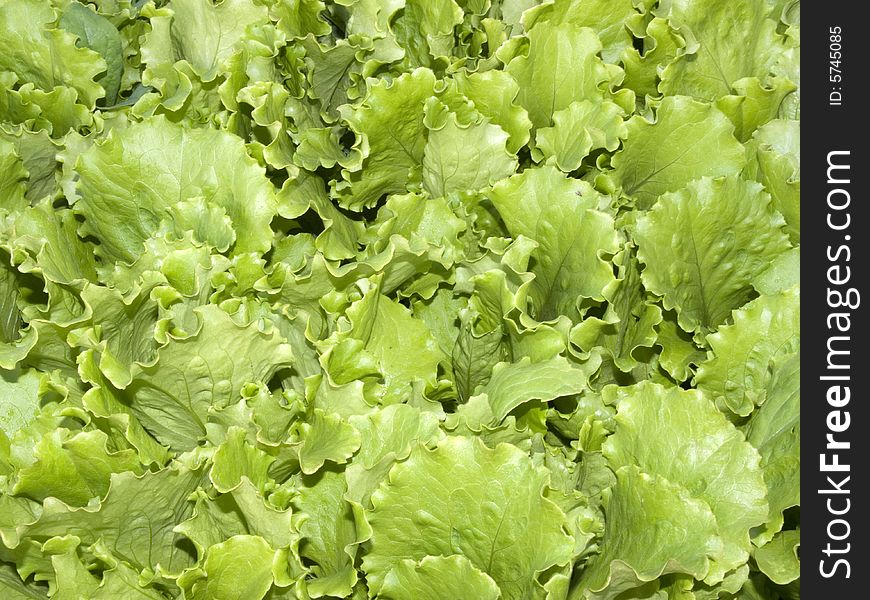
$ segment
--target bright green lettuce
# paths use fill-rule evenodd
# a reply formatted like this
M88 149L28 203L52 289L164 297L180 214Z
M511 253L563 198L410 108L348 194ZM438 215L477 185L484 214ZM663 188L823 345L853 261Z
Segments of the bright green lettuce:
M565 109L574 101L596 98L603 95L608 72L603 62L597 55L601 49L601 42L592 30L567 23L557 25L550 22L545 22L529 30L527 55L521 55L514 58L507 64L506 70L519 84L518 102L528 110L531 121L536 128L551 127L556 112Z
M779 294L760 297L733 313L733 323L725 326L707 338L707 342L712 351L708 353L708 359L700 368L695 382L699 388L710 394L712 399L723 409L741 416L749 415L755 406L763 404L767 396L768 382L773 377L770 362L798 351L800 342L800 318L799 295L797 288L792 288Z
M448 557L436 556L427 556L418 562L406 559L397 564L388 574L382 590L382 596L398 599L421 600L468 596L485 600L496 600L500 594L498 586L490 577L478 569L466 558L461 555L453 555Z
M702 579L709 583L717 583L725 573L745 563L750 549L750 530L764 522L768 509L760 456L742 435L712 403L699 392L644 382L635 386L617 389L609 388L604 389L616 395L616 432L604 442L603 452L615 470L628 466L636 466L641 470L683 487L690 495L703 501L715 517L720 545L716 553L709 556L711 563Z
M113 261L132 262L146 238L156 231L176 203L199 197L224 210L240 236L235 247L239 251L265 251L270 247L271 236L268 224L275 212L274 189L269 185L262 168L246 155L241 141L225 133L204 129L187 130L162 118L156 118L116 132L101 145L97 145L80 156L77 168L81 198L76 207L86 219L88 231L102 241L100 251ZM107 217L122 214L120 222Z
M785 50L785 38L776 34L777 21L770 14L770 5L749 0L738 0L728 3L682 0L669 0L660 4L658 12L667 17L686 39L686 47L680 52L680 56L663 70L661 89L667 94L682 94L710 100L733 94L740 80L750 77L766 78L777 56Z
M587 184L564 176L554 168L546 166L540 169L528 170L494 186L490 195L491 200L512 236L524 236L536 241L539 245L531 254L537 265L531 269L535 277L531 284L530 295L533 315L542 321L564 315L576 320L581 311L580 303L586 298L602 300L604 289L615 279L605 257L617 251L618 238L611 216L599 210L600 195Z
M790 246L782 230L784 222L780 214L776 212L760 186L733 176L718 179L702 178L690 183L682 190L661 196L655 206L638 220L636 233L639 258L646 266L641 276L648 290L663 297L664 308L676 310L680 326L685 330L707 332L715 329L727 319L732 311L748 301L753 291L751 281Z
M563 530L566 519L558 507L542 495L546 479L519 450L507 444L491 449L478 440L450 436L433 452L419 446L406 461L395 466L371 500L373 507L369 520L372 530L371 549L362 562L370 586L378 590L396 558L420 560L428 556L460 554L465 556L479 569L487 573L498 585L505 598L544 597L537 575L555 565L564 564L570 555L571 539ZM509 522L522 523L522 527L503 527Z
M640 208L649 208L662 193L679 191L693 180L705 176L721 176L738 173L745 162L744 149L734 136L732 123L714 106L685 96L665 96L656 108L655 120L651 121L640 115L633 116L628 120L625 146L613 156L613 176L626 195L634 198Z
M795 600L800 586L800 34L799 3L695 0L0 0L0 597L13 599L276 600Z

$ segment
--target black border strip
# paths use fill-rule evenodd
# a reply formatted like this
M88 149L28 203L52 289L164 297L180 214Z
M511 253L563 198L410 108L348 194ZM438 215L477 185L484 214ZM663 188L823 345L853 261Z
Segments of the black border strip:
M804 3L802 42L802 214L802 342L802 425L801 594L806 600L866 598L867 518L869 479L865 465L869 424L865 364L870 355L870 341L867 331L870 291L866 285L867 257L870 251L866 180L870 176L863 136L867 134L867 112L862 83L868 69L863 57L866 40L858 2Z

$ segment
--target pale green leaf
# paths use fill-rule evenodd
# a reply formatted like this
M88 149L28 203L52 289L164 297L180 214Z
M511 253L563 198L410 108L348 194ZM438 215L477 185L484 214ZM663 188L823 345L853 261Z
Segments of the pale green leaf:
M607 519L600 552L584 571L578 584L569 595L569 599L612 600L624 597L635 597L629 591L668 573L685 573L700 579L708 574L711 559L721 553L722 541L717 532L716 518L706 503L695 497L685 488L660 475L650 474L633 465L617 468L615 485L605 506Z
M453 555L448 557L438 556L428 556L417 562L406 559L401 561L387 574L379 597L394 600L444 600L448 598L473 597L477 600L497 600L500 596L499 589L492 579L473 565L468 559L461 555Z
M308 582L309 593L315 597L328 596L347 597L358 578L354 565L357 537L351 505L343 498L347 488L343 474L325 470L301 480L304 485L293 505L308 517L300 527L301 541L299 551L301 556L313 562L311 569L314 579Z
M244 384L249 382L268 381L277 369L291 362L291 349L274 332L268 335L257 330L254 324L244 327L240 326L218 307L207 305L193 310L202 323L202 328L198 334L181 340L173 340L158 351L158 358L153 366L142 368L120 395L143 425L159 441L175 449L191 450L205 434L205 423L209 407L224 406L235 399ZM233 340L232 349L225 345L228 339Z
M222 493L230 492L240 486L245 478L262 492L269 480L268 471L274 459L263 451L246 441L246 433L244 429L232 425L227 432L226 439L216 450L212 459L213 465L209 476L215 488Z
M777 358L791 354L799 349L800 337L800 294L798 288L793 288L781 294L770 296L761 296L734 313L733 324L722 327L719 331L707 337L707 342L711 349L708 360L700 365L694 384L702 390L722 409L740 416L746 416L766 401L768 384L772 376L770 365Z
M503 420L512 410L526 402L534 400L548 402L560 397L578 394L587 388L587 380L596 371L600 361L593 360L578 367L560 355L544 362L531 362L527 357L516 363L500 363L495 366L488 383L481 389L481 393L486 395L493 414L497 422Z
M569 107L572 102L603 97L603 87L609 77L607 69L598 55L601 49L601 43L594 31L586 27L580 27L569 22L558 24L544 22L531 29L528 34L529 42L528 54L516 57L506 67L506 71L519 83L518 103L528 111L529 117L536 128L553 126L553 113Z
M628 120L626 141L622 150L612 157L613 174L626 194L635 198L638 207L643 209L651 207L662 193L680 190L691 180L704 176L718 176L738 173L745 162L744 149L734 136L732 123L715 107L684 96L666 96L657 108L654 122L636 114Z
M338 464L344 464L360 446L360 434L355 428L334 414L328 414L316 408L310 420L300 425L301 444L299 448L299 457L300 467L303 473L310 475L318 470L328 461Z
M19 471L13 491L41 501L50 495L72 506L84 506L90 499L103 497L109 489L110 474L128 471L138 475L143 471L135 451L129 449L111 453L107 447L108 436L100 431L89 431L66 437L60 428L42 437L33 450L35 462Z
M515 447L504 443L490 450L480 440L449 436L433 451L418 446L407 460L392 468L388 479L372 497L373 509L367 513L372 528L371 547L361 563L370 586L377 593L397 560L407 559L418 561L428 556L461 554L495 581L506 600L544 597L543 589L536 581L537 574L555 565L564 564L571 558L572 538L563 532L565 517L557 506L542 496L546 483L545 475L534 467L526 455ZM505 523L516 525L504 528Z
M31 370L10 370L2 369L0 373L0 429L7 437L11 437L18 431L26 427L35 419L39 412L39 398L38 391L41 377L39 372Z
M595 102L586 100L571 103L568 107L553 114L554 126L539 129L536 134L535 152L540 154L543 160L553 159L561 171L570 172L579 168L583 160L593 150L604 148L610 151L617 150L621 139L626 137L627 130L622 117L624 111L615 103L608 101Z
M668 95L684 94L707 100L734 93L736 81L746 77L766 77L779 53L785 49L776 32L776 22L770 18L767 3L750 0L736 0L725 3L711 1L667 0L657 11L675 24L690 43L683 55L666 67L662 75L661 89Z
M168 5L171 10L158 16L152 16L152 30L143 41L142 59L145 64L152 68L162 63L171 64L178 60L187 60L195 73L205 82L211 82L223 69L224 63L244 37L248 27L265 24L268 20L268 8L250 0L224 0L218 4L207 0L172 0Z
M194 582L191 586L191 593L184 595L192 600L208 600L214 598L229 600L262 600L273 583L272 563L275 557L275 552L267 542L258 536L238 535L213 546L207 551L205 559L202 564L204 578Z
M147 473L139 477L130 472L113 475L108 495L99 506L74 509L55 499L47 498L43 504L44 510L38 521L24 530L27 536L37 540L44 540L57 535L74 535L80 538L83 544L92 544L100 540L115 556L139 568L162 566L170 572L178 573L193 563L193 556L181 541L181 535L174 532L172 527L190 517L193 506L187 502L188 495L203 483L203 473L177 465L155 473Z
M584 299L602 300L604 289L615 279L612 269L604 256L616 254L618 239L611 216L599 211L599 194L584 182L568 178L551 165L539 168L531 168L495 185L489 195L492 202L513 237L524 236L538 242L539 246L531 253L537 264L531 268L536 277L532 282L530 292L533 308L532 315L541 320L550 320L562 314L577 321L580 314L579 303Z
M120 88L123 71L122 37L109 20L83 5L72 1L63 12L58 23L60 27L78 36L80 45L88 48L100 54L106 63L106 73L98 79L106 91L105 102L110 105L116 102Z
M644 472L661 477L681 487L711 510L715 518L716 530L722 545L718 552L710 557L714 561L709 573L703 573L700 578L716 583L729 571L746 562L750 549L750 530L766 521L768 510L767 494L759 453L701 392L645 382L635 386L623 388L608 388L616 400L616 431L604 444L603 451L614 469L637 467Z
M87 48L76 47L74 35L63 30L50 27L57 20L52 4L36 0L9 0L0 5L0 30L3 34L0 38L0 71L12 71L23 82L29 82L45 92L50 92L57 87L69 86L76 91L83 104L92 109L96 100L104 95L104 89L94 81L95 77L106 69L106 63L99 54ZM74 96L69 102L77 101Z
M756 549L754 556L760 570L776 584L784 585L796 580L800 577L800 560L798 556L798 549L800 545L800 532L796 530L789 530L778 533L771 542Z
M444 196L452 192L476 191L512 174L517 168L517 159L509 155L506 149L508 134L497 125L485 122L463 125L458 122L455 114L449 113L437 126L430 129L424 152L422 164L423 187L434 197Z
M636 0L555 0L551 2L545 2L530 10L523 17L525 28L531 29L541 22L562 23L570 23L577 26L591 28L602 42L602 56L608 63L616 63L624 50L632 45L631 33L627 25L630 18L638 14L635 8Z
M339 186L339 200L344 207L356 210L373 205L381 195L406 191L408 185L419 181L419 172L425 146L423 112L425 100L434 93L435 78L431 71L421 68L396 78L391 84L379 83L370 87L368 94L356 109L342 109L342 116L361 139L364 157L362 172L343 172L344 184Z
M751 416L748 422L743 428L749 442L758 449L761 456L770 507L767 527L756 536L756 542L769 540L783 525L785 509L800 505L800 356L796 353L775 358L770 367L772 373L767 385L765 402Z
M637 225L638 257L645 265L641 278L648 290L663 297L664 308L676 310L680 326L687 331L711 332L726 321L732 312L752 298L752 282L778 256L790 247L782 228L785 221L774 211L769 197L758 185L733 176L719 179L704 178L691 182L682 190L662 196L652 210L640 218Z

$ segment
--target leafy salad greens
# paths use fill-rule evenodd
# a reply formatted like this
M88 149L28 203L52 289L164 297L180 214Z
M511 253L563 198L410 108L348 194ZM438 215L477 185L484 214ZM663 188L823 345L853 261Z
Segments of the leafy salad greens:
M799 502L800 22L798 0L0 0L0 598L66 599L700 600L799 599Z

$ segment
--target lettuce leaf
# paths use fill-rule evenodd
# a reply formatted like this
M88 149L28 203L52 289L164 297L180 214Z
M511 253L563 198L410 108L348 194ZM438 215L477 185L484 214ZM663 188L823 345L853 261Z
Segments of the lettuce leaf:
M777 600L798 598L800 566L800 23L798 2L664 0L0 0L0 598L398 600Z

